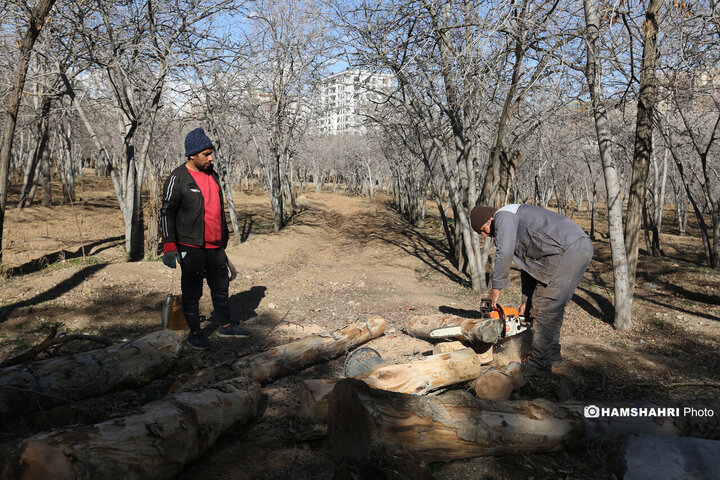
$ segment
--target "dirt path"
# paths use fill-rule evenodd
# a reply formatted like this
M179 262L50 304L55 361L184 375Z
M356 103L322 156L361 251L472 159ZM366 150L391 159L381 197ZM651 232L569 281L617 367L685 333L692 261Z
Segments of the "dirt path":
M445 257L436 218L429 218L427 228L413 229L383 203L336 195L307 193L307 208L293 219L290 226L276 234L268 229L271 219L265 195L236 194L236 203L248 241L229 246L227 253L239 272L230 289L233 311L254 334L251 339L236 341L211 337L212 348L206 352L186 351L180 370L186 372L227 361L241 354L262 350L316 332L332 330L371 314L380 314L390 322L387 333L370 343L388 362L404 362L431 349L431 344L402 334L401 323L408 315L475 309L481 296L466 289ZM61 322L65 330L125 339L160 328L160 307L166 293L179 293L179 271L168 269L160 262L123 262L121 219L110 191L96 182L86 185L82 203L75 207L32 208L8 213L10 245L4 258L15 274L0 282L0 360L22 351L43 339L53 322ZM562 333L564 366L557 372L566 379L576 399L633 399L663 402L717 398L718 388L670 387L671 383L718 382L720 374L720 299L720 274L673 259L647 262L643 285L636 293L634 330L616 333L607 322L610 271L606 241L597 241L596 256L568 310ZM331 478L332 465L326 440L302 441L297 437L313 427L300 416L296 385L301 378L332 378L342 376L344 357L273 382L264 389L268 396L264 417L250 428L238 428L177 478L300 479ZM593 474L605 472L606 451L589 458L586 452L576 457L566 454L476 459L432 467L437 479L469 478L556 478L559 470L563 478L599 478ZM78 422L95 422L163 394L165 382L143 392L125 393L42 416L18 420L0 441ZM530 386L518 393L523 398L558 398L558 390ZM517 274L513 272L514 286L503 295L504 304L519 303ZM83 263L78 241L78 229L82 232L89 261ZM207 316L212 310L207 289L200 305ZM75 344L53 353L60 355L92 345ZM681 247L689 251L697 247L684 240Z

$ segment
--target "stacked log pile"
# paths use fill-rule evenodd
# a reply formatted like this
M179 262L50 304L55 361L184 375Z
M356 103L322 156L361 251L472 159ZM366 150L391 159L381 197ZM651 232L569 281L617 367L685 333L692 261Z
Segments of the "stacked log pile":
M414 472L415 478L430 478L427 463L451 461L475 456L551 452L579 446L592 439L619 441L633 433L686 435L693 426L676 418L587 418L583 413L584 404L556 403L543 400L509 401L512 392L525 384L519 364L498 365L487 345L453 342L436 344L432 351L405 363L369 362L366 371L345 370L355 378L306 379L298 383L298 395L304 415L320 425L316 432L326 432L339 474L367 467L371 472L402 458L404 472ZM95 424L39 434L19 442L6 449L0 465L2 478L41 479L47 478L150 479L171 478L210 448L223 433L261 417L262 387L280 377L340 356L384 333L388 325L382 317L374 316L330 333L310 336L180 378L166 397L144 406L141 411ZM40 397L82 398L148 382L167 371L179 355L182 336L166 329L129 343L70 357L0 369L0 416L30 411L34 402L23 402L17 392L32 390ZM459 323L463 320L444 315L409 318L404 330L426 339L432 329ZM720 431L716 423L710 426L716 436ZM54 403L45 399L40 408Z

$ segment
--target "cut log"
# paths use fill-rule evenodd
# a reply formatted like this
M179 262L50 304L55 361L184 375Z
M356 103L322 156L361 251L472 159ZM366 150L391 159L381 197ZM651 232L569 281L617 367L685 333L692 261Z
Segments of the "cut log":
M230 366L226 365L202 370L192 374L179 377L169 391L173 392L204 387L237 375L246 375L262 384L264 384L289 373L298 371L317 363L338 357L351 349L383 334L388 324L382 317L374 315L364 322L354 323L331 333L310 335L306 337L259 353L247 355L236 360Z
M298 386L301 405L301 411L303 416L308 419L315 422L325 422L327 418L329 393L333 390L337 380L333 379L309 379L299 382Z
M241 357L233 363L232 368L238 373L246 375L262 384L279 377L302 369L310 365L335 358L345 353L350 349L378 337L383 334L387 326L385 319L373 314L367 321L354 323L328 334L316 334L279 346L274 347L264 352Z
M72 401L101 395L121 389L140 387L165 374L173 367L181 349L182 337L171 331L163 330L146 335L136 340L102 349L0 369L0 419L9 415L26 414L42 409L46 409Z
M363 382L355 379L339 380L329 398L328 425L329 443L336 458L349 457L353 458L405 456L424 462L447 461L485 455L518 454L557 451L580 445L585 441L602 437L607 441L620 441L631 433L680 434L689 431L687 417L609 417L604 419L586 418L580 413L587 404L570 404L554 403L544 400L494 402L471 398L451 398L418 396L373 389ZM704 428L697 428L705 437L712 438L720 431L715 418L704 418Z
M474 383L474 389L478 398L489 400L501 401L508 400L513 390L513 379L496 369L490 369L482 374Z
M445 314L432 314L430 315L415 315L405 320L403 330L409 335L428 340L436 340L438 339L430 336L430 332L439 328L460 325L466 318Z
M466 346L459 341L453 341L449 342L441 342L435 345L432 350L435 355L454 351L459 350L466 348Z
M442 354L429 356L403 364L380 365L365 373L354 377L363 381L374 388L396 392L409 393L422 395L440 388L468 381L479 377L483 371L482 362L482 355L477 354L472 348L464 348L464 349Z
M76 429L37 435L21 442L7 451L1 478L15 478L24 480L117 479L169 479L179 473L185 464L196 459L217 441L218 437L239 424L248 422L260 415L261 388L257 383L245 377L239 377L218 384L207 390L177 393L145 406L142 413L119 418L94 425L81 427Z
M512 362L502 371L492 368L484 372L474 383L474 389L478 398L488 400L501 401L508 400L514 390L523 386L526 382L520 371L520 364L516 362Z
M452 315L436 314L431 315L417 316L407 319L404 323L404 330L410 335L430 340L437 340L444 337L435 337L431 336L431 331L445 327L459 327L456 333L445 338L453 338L474 344L494 343L504 335L504 326L501 321L492 319L488 317L474 318L466 318Z

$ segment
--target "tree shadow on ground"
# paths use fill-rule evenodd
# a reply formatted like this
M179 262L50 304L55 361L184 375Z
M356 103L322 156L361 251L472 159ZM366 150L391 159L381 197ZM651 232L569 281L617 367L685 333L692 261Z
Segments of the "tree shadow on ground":
M41 270L51 265L60 261L74 259L83 257L83 246L74 251L62 250L51 253L12 268L7 271L8 276L18 276L33 273ZM92 253L96 254L108 248L112 248L125 238L122 236L116 236L103 239L84 245L85 255L89 256L93 248L98 247L104 244L109 244L102 248Z
M393 210L387 210L377 212L357 214L349 217L344 221L337 221L338 231L355 243L365 244L371 241L380 241L397 247L420 260L426 265L455 283L464 286L469 286L468 281L457 273L453 266L454 261L451 257L449 249L445 242L431 237L415 227Z
M581 286L578 286L573 294L572 299L580 308L593 317L601 319L604 322L611 325L614 323L615 308L611 301L604 296ZM587 298L585 298L577 293L580 291L584 293Z
M7 320L9 314L15 310L20 308L37 305L57 298L75 288L107 265L103 263L88 266L83 268L74 274L69 278L59 283L53 287L29 299L13 303L0 308L0 324Z

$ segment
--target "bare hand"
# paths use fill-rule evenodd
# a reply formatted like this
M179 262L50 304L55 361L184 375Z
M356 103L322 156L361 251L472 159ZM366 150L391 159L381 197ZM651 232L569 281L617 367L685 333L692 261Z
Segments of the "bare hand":
M501 295L501 290L497 289L491 289L490 293L489 294L489 300L490 298L492 308L496 308L497 306L497 302L499 299Z
M518 310L520 316L524 316L526 307L526 303L524 301L520 306Z

